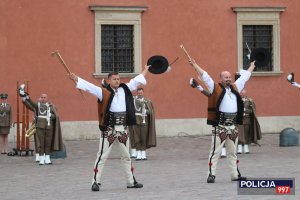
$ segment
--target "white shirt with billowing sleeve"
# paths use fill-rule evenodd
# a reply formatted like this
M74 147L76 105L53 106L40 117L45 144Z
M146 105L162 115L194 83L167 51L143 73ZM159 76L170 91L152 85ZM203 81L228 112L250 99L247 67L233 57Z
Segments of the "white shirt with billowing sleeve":
M116 91L115 89L115 94L111 104L110 111L113 112L125 112L126 110L125 92L123 88L119 87ZM101 101L102 101L103 97L102 92L102 88L95 85L79 77L78 76L78 81L76 85L77 88L90 93L95 96ZM126 84L130 90L131 91L135 90L137 89L139 85L146 85L146 81L145 77L141 74L132 79L127 83Z
M237 99L235 94L231 92L231 89L229 88L225 88L226 90L224 97L222 100L221 105L220 103L219 111L223 112L232 113L237 112ZM245 84L250 78L251 74L250 72L245 70L241 70L240 73L241 76L235 81L235 84L237 88L238 92L239 92L244 88ZM207 72L205 71L199 79L203 81L206 84L209 91L212 94L214 90L214 83L213 79L209 76Z

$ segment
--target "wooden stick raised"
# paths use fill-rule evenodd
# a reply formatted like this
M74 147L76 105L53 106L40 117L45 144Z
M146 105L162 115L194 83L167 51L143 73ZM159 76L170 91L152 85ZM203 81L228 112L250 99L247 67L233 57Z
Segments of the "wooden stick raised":
M190 61L192 59L183 45L184 44L180 44L180 47L184 52Z
M51 56L52 56L56 55L59 60L62 64L66 71L67 71L68 75L72 74L71 73L70 69L69 69L63 59L58 50L57 50L53 52L52 51ZM81 90L79 89L78 89L82 96L84 99L84 96ZM77 81L73 80L75 84L77 83L75 82Z

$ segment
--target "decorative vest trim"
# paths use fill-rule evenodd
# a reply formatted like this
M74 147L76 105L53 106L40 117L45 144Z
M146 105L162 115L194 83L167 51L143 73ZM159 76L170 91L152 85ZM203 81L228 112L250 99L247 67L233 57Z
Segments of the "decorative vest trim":
M214 86L214 90L211 96L208 97L208 105L207 120L207 124L214 126L217 126L219 123L219 117L218 115L219 107L225 94L226 90L224 86L220 83L215 83ZM243 124L243 119L244 105L241 97L238 91L237 90L236 85L232 84L230 87L231 91L236 95L237 99L237 106L238 110L237 115L237 124Z
M105 88L102 87L102 94L103 98L101 102L98 98L98 115L99 127L101 131L106 131L108 126L108 113L110 109L113 98L115 94L114 90L109 85ZM125 94L126 108L126 113L127 121L126 123L128 126L137 124L136 123L135 112L134 106L134 102L132 94L130 90L126 84L122 83L120 85L124 90Z

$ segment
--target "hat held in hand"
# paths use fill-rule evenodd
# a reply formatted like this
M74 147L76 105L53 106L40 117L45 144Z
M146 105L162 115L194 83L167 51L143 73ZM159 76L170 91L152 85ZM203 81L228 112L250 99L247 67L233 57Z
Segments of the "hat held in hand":
M4 93L3 93L1 94L0 95L1 99L7 99L8 98L8 94Z
M150 72L154 74L161 74L167 71L169 67L169 63L167 59L164 57L159 55L155 55L155 56L150 57L147 62L147 65L150 65L149 70L148 68L149 72Z
M267 65L270 61L270 55L269 51L265 48L256 48L251 52L250 57L250 62L256 61L255 62L255 66L258 67L263 67Z
M197 88L195 87L199 86L199 83L193 78L191 78L190 81L190 86L193 88Z
M287 78L288 82L293 83L294 81L294 73L292 72L288 74Z

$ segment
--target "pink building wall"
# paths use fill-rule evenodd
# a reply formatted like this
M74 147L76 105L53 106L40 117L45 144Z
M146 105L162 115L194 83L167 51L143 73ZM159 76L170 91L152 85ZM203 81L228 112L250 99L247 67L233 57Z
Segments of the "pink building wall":
M299 56L300 44L298 37L300 26L298 20L300 16L300 1L290 0L198 0L191 0L187 1L177 0L164 1L160 0L83 0L79 1L69 0L54 0L50 1L28 0L1 0L0 5L0 92L8 92L10 101L16 111L16 81L29 81L30 97L36 100L41 93L47 93L50 99L58 108L62 121L89 121L97 119L96 106L96 98L86 93L83 100L57 58L49 56L53 50L59 50L70 69L76 74L93 83L99 84L100 80L93 77L95 66L95 46L94 13L88 9L92 5L129 6L145 6L149 7L142 15L142 60L145 64L148 58L157 54L165 56L170 62L179 57L178 61L173 65L171 72L158 75L148 74L148 84L145 88L146 95L153 101L158 119L201 118L206 118L207 99L200 93L190 87L188 83L190 77L196 77L196 72L190 67L184 54L179 47L180 43L184 44L192 57L217 81L221 71L227 70L234 74L237 70L237 44L236 15L231 8L236 6L275 7L286 7L280 18L280 44L281 50L280 65L283 75L272 77L253 77L247 85L248 95L256 100L258 116L300 116L300 108L297 104L300 98L300 91L293 87L286 81L286 77L289 72L294 72L296 80L300 80ZM129 80L124 77L123 81Z

